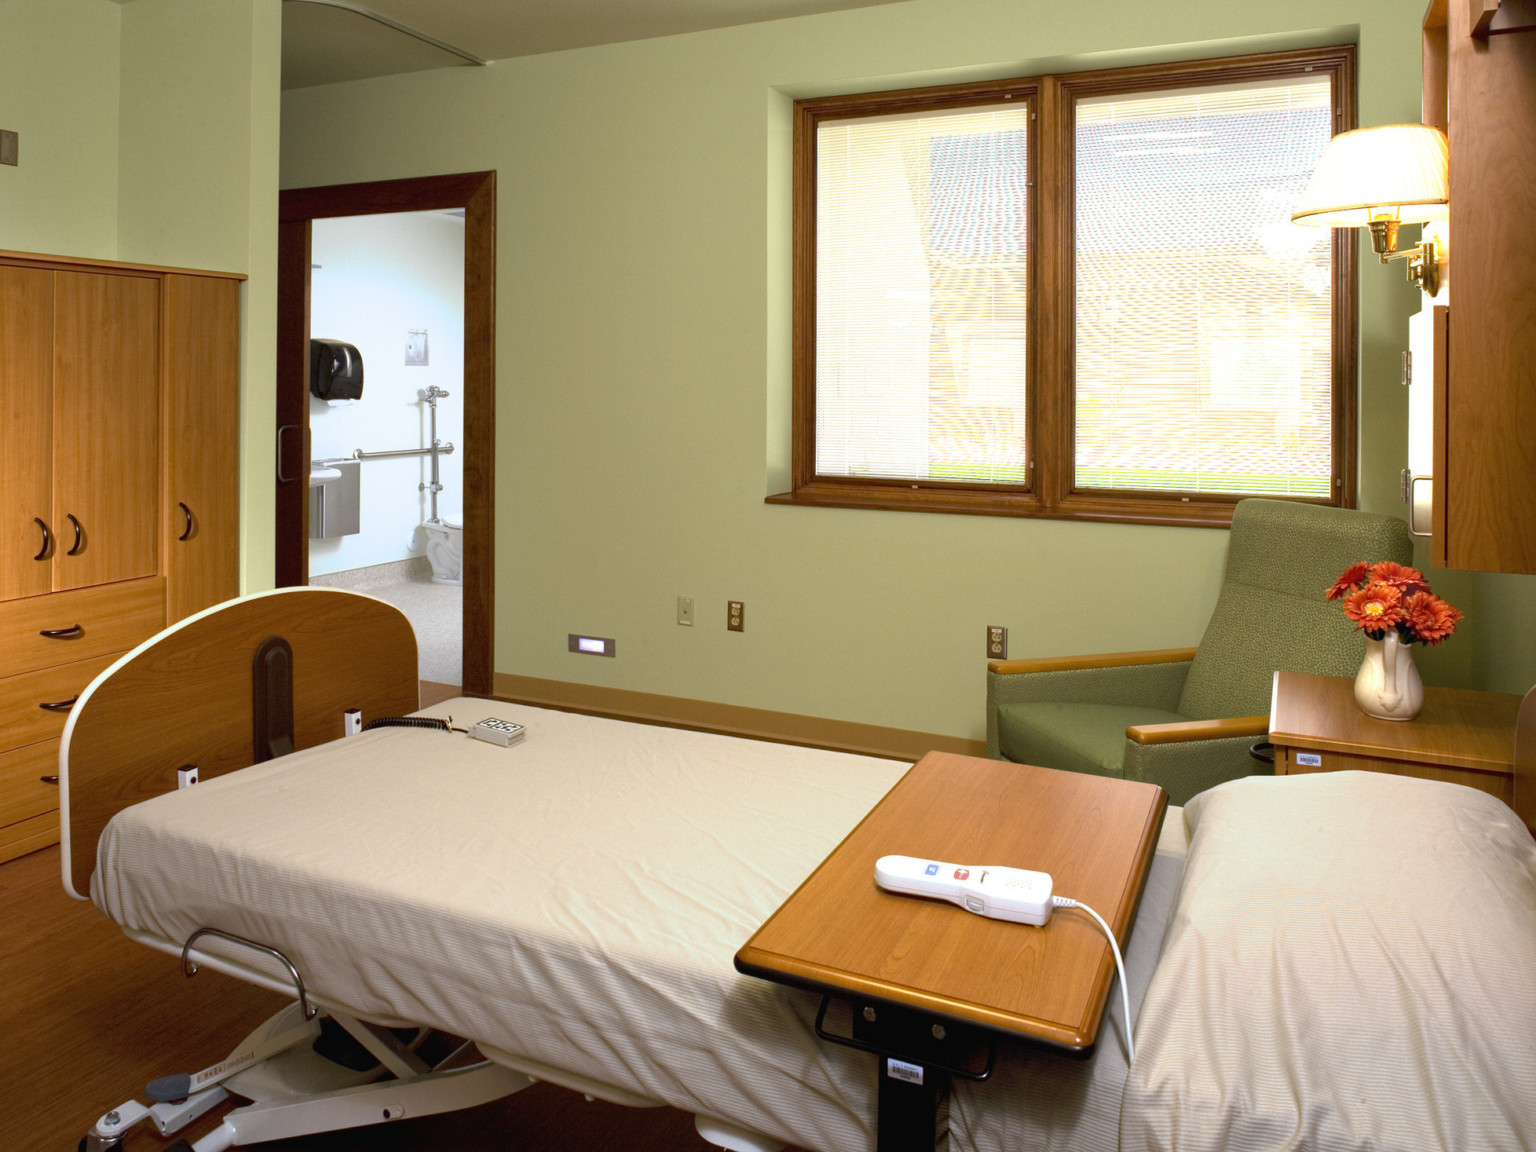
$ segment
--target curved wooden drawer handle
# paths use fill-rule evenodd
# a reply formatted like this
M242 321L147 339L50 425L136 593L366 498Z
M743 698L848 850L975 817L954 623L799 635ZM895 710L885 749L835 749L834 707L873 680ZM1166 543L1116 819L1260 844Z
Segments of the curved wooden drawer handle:
M55 786L59 786L59 777L56 775L44 775L40 777L40 782Z
M74 529L74 545L67 551L66 556L76 556L83 550L84 542L83 528L79 521L71 514L66 514Z
M60 702L42 702L38 705L41 709L53 712L67 712L71 709L78 699L78 695L67 700Z
M185 541L189 539L192 534L194 525L193 517L190 508L183 502L178 502L178 506L183 512L185 519L185 530L177 539L181 541Z
M43 543L40 552L33 558L40 561L48 559L53 547L53 541L51 532L47 524L40 518L34 517L35 523L41 528L43 535Z
M67 628L47 630L40 630L40 636L55 639L71 639L76 638L84 634L83 626L75 624Z

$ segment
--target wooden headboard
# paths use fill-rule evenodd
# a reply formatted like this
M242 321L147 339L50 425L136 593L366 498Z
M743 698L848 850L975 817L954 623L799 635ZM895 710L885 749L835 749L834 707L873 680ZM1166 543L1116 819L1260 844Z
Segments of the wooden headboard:
M1536 686L1525 694L1517 715L1513 785L1513 806L1517 814L1532 832L1536 835Z
M257 649L274 636L286 641L292 653L293 746L296 751L342 737L344 710L360 708L364 720L413 712L420 706L416 639L407 618L393 606L367 596L332 588L298 587L233 599L182 621L145 642L101 674L75 703L64 731L60 754L61 824L64 887L73 897L87 900L98 837L119 809L176 788L180 766L196 765L201 780L255 764L253 670Z

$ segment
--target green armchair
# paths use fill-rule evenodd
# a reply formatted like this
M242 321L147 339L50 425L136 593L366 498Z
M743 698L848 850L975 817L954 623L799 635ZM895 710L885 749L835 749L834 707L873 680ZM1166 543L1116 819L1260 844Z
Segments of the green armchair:
M1211 620L1198 648L993 662L988 666L987 753L993 758L1156 783L1169 791L1170 803L1181 804L1216 783L1265 770L1248 750L1267 735L1273 672L1281 670L1353 677L1364 658L1364 640L1323 595L1347 566L1359 561L1412 563L1412 542L1404 522L1389 516L1274 500L1240 500L1233 514L1224 582Z

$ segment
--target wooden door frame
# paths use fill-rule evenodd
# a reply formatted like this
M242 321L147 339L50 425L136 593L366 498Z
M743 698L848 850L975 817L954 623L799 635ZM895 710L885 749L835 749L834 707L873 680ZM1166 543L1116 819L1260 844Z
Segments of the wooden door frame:
M492 627L494 616L495 324L496 250L495 221L496 177L495 171L285 190L280 193L277 346L278 478L276 484L275 576L278 587L308 583L308 400L311 234L314 219L463 208L465 212L464 296L463 463L464 504L462 685L465 695L490 696L492 688Z

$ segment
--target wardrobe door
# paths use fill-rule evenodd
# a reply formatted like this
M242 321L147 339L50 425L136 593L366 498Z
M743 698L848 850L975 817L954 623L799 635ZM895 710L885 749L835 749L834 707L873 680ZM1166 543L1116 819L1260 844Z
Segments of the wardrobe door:
M162 512L167 621L172 622L239 594L238 478L239 282L231 279L171 274L164 281L166 382L165 399L166 457L165 505Z
M63 271L56 273L54 297L53 492L56 544L53 560L53 588L63 590L151 575L158 571L159 389L159 277Z
M45 593L51 588L51 566L45 545L52 539L51 470L52 272L35 269L0 265L0 601Z

